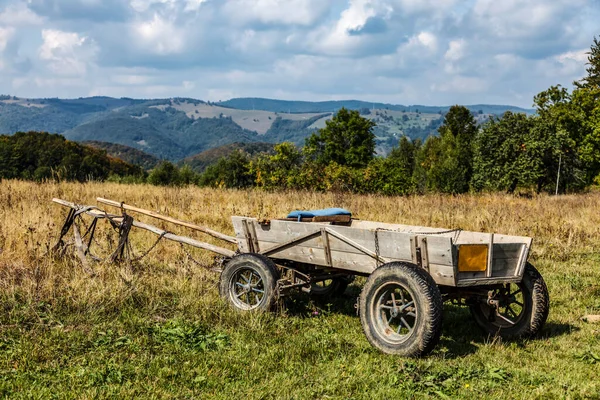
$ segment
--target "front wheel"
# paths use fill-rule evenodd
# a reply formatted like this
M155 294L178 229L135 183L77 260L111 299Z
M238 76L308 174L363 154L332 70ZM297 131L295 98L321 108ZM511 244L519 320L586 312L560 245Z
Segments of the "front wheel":
M423 270L414 265L400 262L393 262L384 265L375 270L368 279L361 293L360 300L360 316L362 327L367 338L372 345L384 353L412 357L418 357L426 354L434 348L438 341L441 333L443 304L440 292L433 278Z
M276 285L279 278L279 273L276 266L273 261L263 255L252 253L245 253L233 257L224 267L220 277L219 289L221 296L231 305L235 308L246 311L251 310L267 311L272 307L277 297Z
M546 321L549 311L549 295L547 287L541 275L533 265L527 263L525 269L522 281L516 284L505 284L491 292L489 297L497 302L496 306L490 305L486 302L480 301L470 306L470 310L475 321L486 333L509 339L534 336L541 330Z

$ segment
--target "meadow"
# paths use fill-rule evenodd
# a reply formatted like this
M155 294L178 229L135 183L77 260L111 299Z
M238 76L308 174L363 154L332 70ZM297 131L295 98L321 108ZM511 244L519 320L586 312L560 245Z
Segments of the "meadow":
M38 183L0 180L0 398L185 398L246 399L453 398L527 399L532 398L600 398L600 325L581 321L583 315L600 313L600 192L561 196L519 196L499 194L459 195L432 195L408 197L363 196L340 193L278 192L223 190L192 187L174 188L106 183ZM110 198L204 225L232 235L231 215L277 218L296 208L346 207L359 219L520 235L535 237L530 261L542 272L550 291L551 307L547 324L538 338L508 342L482 334L466 309L446 304L441 342L430 356L418 360L382 355L367 343L354 308L363 279L356 280L342 297L319 303L302 294L286 299L277 311L265 314L232 312L220 299L217 292L218 274L209 270L215 265L213 255L163 241L137 265L97 263L91 277L74 257L56 257L51 251L68 210L50 202L54 196L82 204L96 204L95 197ZM131 236L138 254L151 246L157 237L136 231ZM103 223L93 250L107 253L111 230ZM199 238L201 234L141 218L171 231Z

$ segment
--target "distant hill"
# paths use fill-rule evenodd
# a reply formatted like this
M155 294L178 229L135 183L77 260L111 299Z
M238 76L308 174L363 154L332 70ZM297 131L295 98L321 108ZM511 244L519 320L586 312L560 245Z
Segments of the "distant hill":
M316 102L275 100L258 98L239 98L217 103L212 103L190 98L156 99L149 100L124 98L96 97L73 99L29 99L3 95L0 99L0 134L12 134L19 131L45 131L63 134L68 140L105 142L119 144L135 148L158 158L178 161L210 149L233 143L275 143L290 141L300 146L304 144L306 138L324 125L340 107L359 110L363 116L376 122L377 154L386 154L404 136L414 139L424 139L430 135L435 135L445 113L450 107L425 106L415 105L408 106L366 102L355 100ZM480 122L495 114L501 114L507 111L530 113L534 111L511 106L495 105L468 105Z
M114 143L95 141L84 141L82 144L106 151L109 156L120 159L127 163L139 166L146 170L152 169L160 163L160 159L154 156L132 147Z
M91 179L96 180L102 180L112 175L124 176L131 175L142 175L143 171L140 167L132 165L121 160L107 155L105 151L67 140L61 135L42 132L18 132L12 136L0 135L0 178L13 179L38 180L53 179L86 181Z
M292 101L258 98L236 98L217 103L216 104L220 106L246 110L259 110L284 113L312 113L335 112L343 107L349 109L357 110L364 109L384 109L397 111L431 113L447 112L451 106L397 105L384 103L368 102L356 100L326 101L322 102ZM465 105L470 110L476 113L480 111L484 114L496 114L503 113L507 111L533 114L534 110L507 105L494 105L478 104L476 105Z
M234 150L241 150L251 155L255 155L259 153L272 153L275 145L271 143L264 143L260 142L254 143L244 143L236 142L208 150L190 157L186 158L180 162L180 166L185 165L189 165L195 172L202 173L208 166L216 163L220 158L229 156Z

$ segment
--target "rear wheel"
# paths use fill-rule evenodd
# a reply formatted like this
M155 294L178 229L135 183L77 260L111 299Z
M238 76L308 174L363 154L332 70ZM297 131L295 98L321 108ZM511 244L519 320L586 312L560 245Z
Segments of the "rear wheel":
M276 291L276 287L279 277L279 273L274 263L268 258L262 255L253 253L248 253L235 256L225 265L221 274L219 286L221 296L230 304L235 308L246 311L251 310L268 311L273 305L277 296Z
M310 295L320 298L327 298L339 296L343 295L343 294L350 283L354 280L354 276L350 275L349 276L335 277L334 278L312 283Z
M546 321L549 311L549 295L547 287L541 275L529 262L525 268L522 281L516 284L505 284L491 292L489 298L497 302L497 306L481 301L470 306L470 310L477 324L487 333L509 339L536 335L542 328Z
M360 317L364 332L370 343L384 353L412 357L418 357L426 354L434 348L438 341L441 333L443 304L440 292L436 284L429 274L414 265L397 262L393 262L384 265L374 271L367 280L360 297Z

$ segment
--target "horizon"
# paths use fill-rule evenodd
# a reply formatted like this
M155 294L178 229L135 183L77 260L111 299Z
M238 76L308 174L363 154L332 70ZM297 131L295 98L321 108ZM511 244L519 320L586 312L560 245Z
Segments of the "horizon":
M95 98L125 99L149 101L185 99L202 101L206 103L223 105L228 102L234 100L264 100L282 102L292 102L313 103L317 104L331 102L356 102L390 106L414 107L450 108L455 105L461 105L466 107L487 106L494 106L519 108L528 111L534 110L534 107L523 107L511 104L474 103L470 104L419 104L397 103L387 103L379 101L369 101L356 98L335 99L315 101L311 100L293 100L273 98L249 96L231 98L224 100L212 101L199 98L175 96L158 98L133 97L129 96L118 97L99 95L91 96L69 97L30 97L14 95L9 93L0 93L0 96L8 96L19 99L34 100L55 100L68 101Z
M138 98L195 98L213 102L235 98L269 98L290 101L330 101L360 98L367 102L414 105L441 104L497 104L531 108L535 94L557 84L568 87L585 74L586 53L598 31L600 8L595 0L518 1L466 0L423 1L405 0L225 0L107 0L102 2L85 0L0 0L0 93L15 93L24 98L53 98L58 93L67 98L98 96Z

